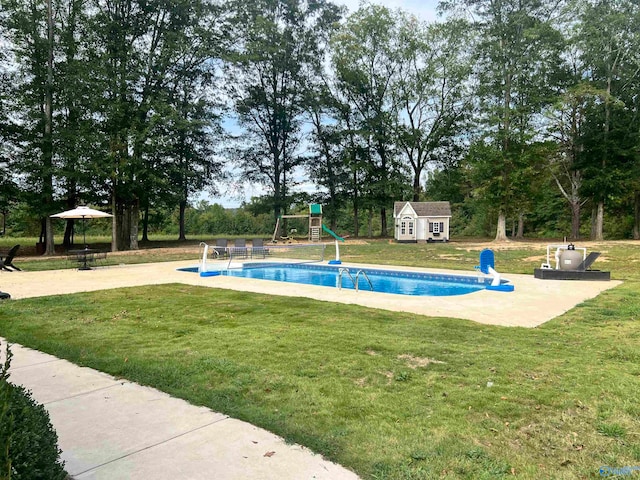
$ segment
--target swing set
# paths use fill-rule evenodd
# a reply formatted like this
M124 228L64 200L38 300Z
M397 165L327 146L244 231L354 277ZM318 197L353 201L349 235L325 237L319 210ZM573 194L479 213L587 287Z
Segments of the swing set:
M272 238L272 243L277 243L278 240L289 243L294 240L291 235L282 236L278 239L277 237L280 226L281 219L300 218L308 218L308 241L312 243L316 243L321 241L322 225L322 205L318 204L309 204L309 214L285 215L281 215L278 217Z

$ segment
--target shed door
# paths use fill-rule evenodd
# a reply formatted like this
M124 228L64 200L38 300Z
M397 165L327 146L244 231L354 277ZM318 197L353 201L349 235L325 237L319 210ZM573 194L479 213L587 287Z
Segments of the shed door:
M401 218L398 235L398 240L415 240L416 236L415 235L415 222L414 218L407 216Z

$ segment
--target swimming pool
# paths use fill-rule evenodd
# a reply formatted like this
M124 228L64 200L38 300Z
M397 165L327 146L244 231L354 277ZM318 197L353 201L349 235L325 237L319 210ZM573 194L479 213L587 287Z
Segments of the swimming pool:
M459 275L388 270L369 268L341 267L316 264L293 264L253 263L246 265L242 268L234 268L220 271L219 274L237 277L296 283L347 289L356 289L356 283L359 290L376 292L418 296L447 296L462 295L486 289L490 285L491 279L483 276ZM197 267L193 267L181 270L197 271Z

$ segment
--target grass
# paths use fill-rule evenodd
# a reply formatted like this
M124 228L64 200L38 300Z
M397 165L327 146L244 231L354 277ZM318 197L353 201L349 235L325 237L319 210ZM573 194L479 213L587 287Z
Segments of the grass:
M369 479L475 478L597 478L600 466L618 467L640 465L640 346L640 298L635 264L640 258L640 249L633 244L609 243L603 246L604 265L626 282L536 329L492 327L462 320L424 317L306 299L296 299L179 285L145 287L0 303L0 336L115 375L145 384L266 428L321 453ZM365 245L349 245L342 254L345 260L427 266L468 268L477 263L478 245L467 243L440 245L398 245L373 241ZM506 272L527 271L540 263L532 249L512 245L496 253L498 265Z

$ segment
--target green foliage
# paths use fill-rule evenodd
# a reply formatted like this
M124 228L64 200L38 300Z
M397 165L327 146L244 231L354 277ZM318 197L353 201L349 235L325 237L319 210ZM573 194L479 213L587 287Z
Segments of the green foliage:
M5 480L9 480L11 476L12 468L11 449L12 435L15 429L14 424L14 419L11 413L11 402L13 389L8 382L10 362L11 364L12 352L7 344L6 349L5 359L2 365L0 365L0 479Z
M340 17L338 7L324 0L305 2L298 0L237 0L232 3L233 25L242 41L235 43L229 54L228 71L230 75L227 92L231 99L243 133L232 150L231 156L241 169L243 179L266 185L273 200L272 208L274 219L286 212L287 198L291 196L295 170L304 160L301 144L303 136L301 124L312 97L309 93L309 86L312 80L321 70L326 39Z
M185 225L186 231L193 234L204 234L220 236L227 235L271 235L275 226L272 214L264 213L253 216L243 208L233 209L226 209L217 204L210 205L202 203L195 208L187 208Z
M265 213L287 213L300 189L302 167L315 187L313 199L324 204L327 222L353 234L385 233L393 200L424 197L451 201L454 206L453 232L486 235L504 215L508 226L523 218L527 235L586 234L590 208L606 202L606 235L617 238L640 237L640 168L640 110L639 7L635 0L548 3L535 0L448 0L440 2L448 20L425 24L403 11L366 3L341 22L344 10L327 1L263 0L145 2L132 0L90 3L73 0L54 1L51 39L48 32L46 3L35 0L2 0L1 26L6 41L0 47L0 212L7 212L7 228L10 235L40 235L46 215L83 203L116 204L118 246L135 247L130 230L143 220L145 233L174 232L182 239L196 230L227 234L269 231ZM215 194L228 182L262 182L269 192L250 211L254 218L216 214L199 223L185 211L190 200L205 191ZM443 169L451 182L445 186L434 174L424 186L424 173ZM220 152L242 171L227 176ZM228 113L232 143L221 129L221 116ZM460 174L451 175L450 164L468 159ZM46 103L53 96L51 132L47 126ZM224 111L220 98L232 99L234 113ZM88 233L102 233L107 229L91 222ZM558 208L559 197L574 208ZM53 222L57 236L63 225ZM51 57L52 79L46 70Z
M400 57L399 47L402 42L399 32L401 14L381 5L368 4L352 14L332 38L332 61L337 79L336 87L343 99L344 120L350 132L349 145L351 152L349 158L353 179L353 202L359 201L357 208L379 210L381 235L388 235L386 210L391 208L393 199L403 198L410 191L408 179L408 166L400 161L399 148L394 135L394 128L399 113L397 104L393 100L392 85Z
M59 459L60 451L57 445L57 436L50 422L48 413L44 407L33 400L30 392L19 386L15 386L8 382L9 375L8 371L12 356L8 344L5 362L0 368L0 480L63 480L67 477L63 464Z

